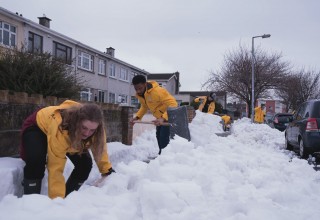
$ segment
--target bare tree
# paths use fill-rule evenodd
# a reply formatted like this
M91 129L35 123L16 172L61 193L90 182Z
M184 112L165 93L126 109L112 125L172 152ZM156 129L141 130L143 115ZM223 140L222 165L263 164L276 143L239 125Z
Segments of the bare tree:
M286 111L292 110L296 110L299 105L309 99L313 99L320 98L320 73L313 70L305 70L304 68L290 75L284 80L282 85L276 90L276 94L281 98L286 106Z
M252 94L252 62L251 51L247 48L240 45L238 50L232 51L225 55L221 69L216 71L211 72L209 78L202 86L208 89L226 91L233 97L246 102L248 106L251 106ZM266 98L270 97L269 91L278 87L283 78L287 75L290 68L289 63L281 61L282 55L277 53L269 54L262 50L259 47L255 49L255 77L254 88L255 92L254 96L254 100L261 98ZM251 115L251 108L249 108L249 118Z

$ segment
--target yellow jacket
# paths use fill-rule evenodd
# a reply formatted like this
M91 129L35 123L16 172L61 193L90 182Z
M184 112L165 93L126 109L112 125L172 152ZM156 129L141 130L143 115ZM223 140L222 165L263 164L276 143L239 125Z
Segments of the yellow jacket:
M199 97L194 99L195 102L200 102L198 101L203 100L198 109L199 110L202 112L203 109L207 100L207 96L201 96ZM208 111L207 113L213 114L215 109L215 103L213 100L208 107Z
M224 122L226 124L231 124L231 117L227 115L223 115L222 117L221 115L221 118Z
M79 152L70 146L70 140L68 135L68 131L63 130L62 132L59 128L59 126L62 120L61 115L59 110L67 108L81 104L70 100L67 100L58 106L50 106L42 109L37 113L36 120L39 127L47 136L48 147L47 150L47 158L48 180L48 194L50 198L62 197L63 199L65 196L65 180L63 174L64 168L67 160L66 155L68 153L75 153ZM96 162L98 166L101 173L107 173L112 166L109 160L107 152L107 146L105 142L105 148L101 160Z
M266 113L264 110L262 110L260 106L255 108L254 109L254 122L259 123L264 123L264 120Z
M159 119L161 117L167 120L168 120L167 109L169 107L177 107L177 103L175 98L164 88L160 87L158 83L154 81L148 81L147 84L147 88L144 94L144 97L140 96L137 93L136 95L141 105L141 106L137 113L136 112L136 117L139 117L140 120L148 110L149 109L155 118Z

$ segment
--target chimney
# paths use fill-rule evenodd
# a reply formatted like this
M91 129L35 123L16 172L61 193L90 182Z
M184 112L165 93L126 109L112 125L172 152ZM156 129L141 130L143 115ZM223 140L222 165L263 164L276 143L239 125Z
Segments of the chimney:
M39 21L39 24L44 26L48 28L50 28L50 23L51 19L47 18L45 14L44 13L43 17L38 17Z
M107 52L106 53L113 57L114 57L115 49L111 47L109 47L108 49L107 47Z

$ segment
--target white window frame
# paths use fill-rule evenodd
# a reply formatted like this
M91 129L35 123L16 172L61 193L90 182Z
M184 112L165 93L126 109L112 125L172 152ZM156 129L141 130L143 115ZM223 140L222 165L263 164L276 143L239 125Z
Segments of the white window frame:
M11 47L15 47L16 45L16 40L17 42L16 36L17 28L14 26L8 23L1 21L0 22L0 43L6 46ZM5 42L3 41L6 40Z
M87 88L81 91L80 92L80 100L83 101L91 101L91 99L92 93L90 88Z
M119 71L119 79L123 80L124 81L128 81L129 76L128 71L126 68L121 67Z
M99 59L98 68L98 74L101 75L106 75L106 60Z
M111 62L109 64L109 76L115 78L116 78L116 72L115 69L116 71L115 64L116 63Z
M128 96L124 94L119 94L118 97L117 101L120 105L120 103L124 104L128 104Z
M115 99L116 95L117 94L109 92L108 97L108 102L111 103L115 104L116 102L116 97Z
M78 53L78 67L79 67L86 70L91 71L93 71L93 55L91 55L82 51L79 50Z

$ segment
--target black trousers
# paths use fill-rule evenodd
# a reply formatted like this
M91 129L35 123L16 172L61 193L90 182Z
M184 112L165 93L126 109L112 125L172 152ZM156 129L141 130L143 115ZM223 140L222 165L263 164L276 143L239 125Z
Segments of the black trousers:
M36 126L33 126L26 129L22 137L23 145L25 152L25 157L24 178L32 180L41 179L44 177L47 158L47 136L43 133L41 129ZM88 177L92 168L92 159L90 154L88 151L84 151L81 155L77 154L71 154L67 153L66 155L71 161L74 165L74 169L69 177L81 181L85 181Z
M168 145L170 138L170 126L157 126L156 129L156 136L158 144L160 150L164 148Z

